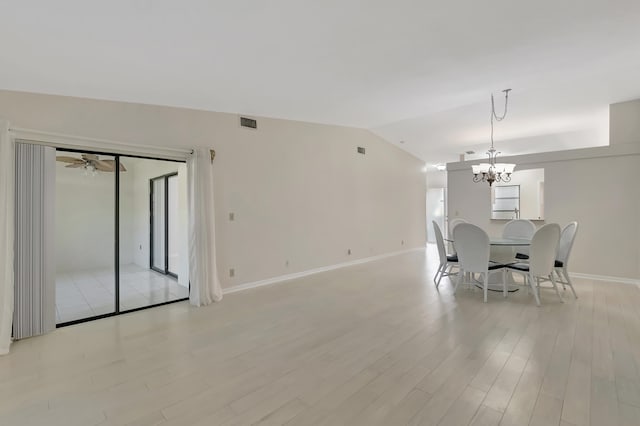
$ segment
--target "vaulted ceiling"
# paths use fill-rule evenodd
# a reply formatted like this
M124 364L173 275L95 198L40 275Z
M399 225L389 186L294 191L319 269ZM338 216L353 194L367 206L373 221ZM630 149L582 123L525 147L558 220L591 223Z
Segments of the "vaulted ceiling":
M542 0L525 2L509 0L461 1L389 0L287 0L253 1L160 0L58 1L3 1L0 29L0 88L15 90L204 109L367 128L430 163L452 161L464 150L486 151L489 134L490 92L495 92L501 109L500 89L512 88L508 118L496 127L496 146L505 153L522 153L607 144L608 104L640 97L640 2L633 0Z

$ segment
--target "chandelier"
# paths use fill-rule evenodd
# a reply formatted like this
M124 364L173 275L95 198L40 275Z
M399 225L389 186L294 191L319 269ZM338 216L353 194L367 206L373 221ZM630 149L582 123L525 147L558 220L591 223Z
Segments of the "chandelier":
M495 182L509 182L516 164L502 163L496 163L496 159L500 153L494 147L494 141L493 137L494 131L494 119L499 122L503 120L507 115L508 97L511 89L504 89L505 99L504 113L500 116L496 114L493 94L491 94L491 147L487 152L489 159L489 163L481 163L476 165L472 165L473 177L473 182L488 182L490 186Z

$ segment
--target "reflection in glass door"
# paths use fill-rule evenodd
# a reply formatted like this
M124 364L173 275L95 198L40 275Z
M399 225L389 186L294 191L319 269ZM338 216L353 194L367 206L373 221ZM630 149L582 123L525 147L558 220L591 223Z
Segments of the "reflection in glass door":
M166 197L167 213L166 218L167 222L166 245L168 262L167 265L167 273L176 277L178 276L178 272L180 261L180 248L178 243L180 234L179 217L179 198L178 200L179 188L178 175L167 176Z
M111 314L117 311L115 303L117 290L116 270L114 263L114 235L115 231L114 214L116 207L116 173L117 158L111 155L72 151L58 149L56 154L55 199L56 301L56 310L57 324L70 323L87 318Z
M165 208L165 179L161 177L151 180L150 204L151 206L151 240L150 244L151 248L150 252L151 258L150 264L152 269L162 273L166 273L165 258L165 241L166 237L165 230L166 221Z
M178 174L174 173L151 179L150 211L151 224L150 247L151 245L150 260L151 268L158 272L178 278L179 252L179 246L178 241L179 237Z
M188 298L188 271L181 262L189 256L183 255L188 247L186 227L187 218L186 209L186 166L182 163L170 161L126 157L122 155L121 160L132 173L122 175L120 186L120 294L120 311L128 311Z

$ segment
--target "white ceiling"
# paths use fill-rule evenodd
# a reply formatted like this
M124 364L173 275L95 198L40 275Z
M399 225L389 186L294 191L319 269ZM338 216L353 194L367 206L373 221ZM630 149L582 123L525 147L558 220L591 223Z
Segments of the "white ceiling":
M640 2L636 0L543 0L531 1L497 0L437 1L415 0L324 0L218 1L196 0L18 1L2 0L2 22L0 26L0 88L27 91L205 109L368 128L431 163L456 160L457 154L470 148L481 153L488 148L490 93L512 87L509 117L496 128L497 148L508 154L607 144L608 104L640 97Z

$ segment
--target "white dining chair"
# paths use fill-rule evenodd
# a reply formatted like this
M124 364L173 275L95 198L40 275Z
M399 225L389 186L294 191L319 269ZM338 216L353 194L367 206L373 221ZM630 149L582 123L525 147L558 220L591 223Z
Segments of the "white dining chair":
M503 238L526 239L531 239L536 231L536 226L532 221L525 219L516 219L508 222L504 227L502 235ZM528 259L529 255L529 249L525 247L519 247L515 254L515 258L522 260Z
M454 244L458 256L459 266L458 279L455 286L454 295L460 284L464 281L464 277L468 276L470 280L469 284L475 284L475 282L471 282L473 273L481 274L484 297L484 302L487 302L489 271L493 271L505 267L501 264L494 264L489 261L490 251L490 241L486 232L477 226L469 223L460 223L453 229L453 236ZM503 278L503 296L507 297L507 287L506 282Z
M561 230L559 224L547 224L538 229L533 236L531 241L530 250L529 261L506 265L509 270L520 273L524 276L525 285L529 285L534 295L537 305L540 306L539 289L539 285L540 281L550 281L552 284L561 302L564 302L557 286L554 274L555 263L560 237Z
M464 219L460 218L454 218L448 222L448 232L449 240L453 240L453 230L454 230L456 226L462 223L468 223L468 221ZM456 251L455 247L452 243L451 246L454 255Z
M439 257L439 267L433 279L437 289L443 277L456 275L458 274L452 272L453 267L458 265L458 258L456 254L449 255L446 253L446 249L442 233L440 228L436 221L432 221L435 234Z
M460 218L454 218L449 221L448 226L448 234L450 239L453 239L453 232L456 226L462 223L468 223L468 221L464 219Z
M570 279L568 271L568 262L578 229L578 222L574 221L565 226L562 230L558 250L557 256L555 261L554 270L558 278L558 282L562 284L564 289L567 284L572 291L573 295L577 300L577 295Z

